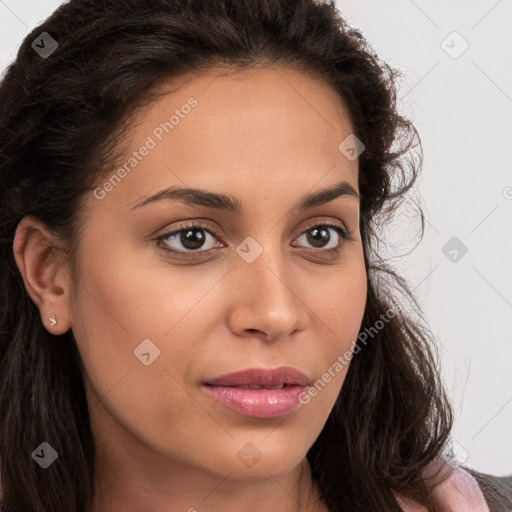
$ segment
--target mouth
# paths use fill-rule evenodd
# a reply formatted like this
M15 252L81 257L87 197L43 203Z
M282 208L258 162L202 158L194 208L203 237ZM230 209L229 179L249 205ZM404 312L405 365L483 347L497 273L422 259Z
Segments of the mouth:
M291 386L288 384L283 384L282 382L282 384L274 386L266 386L254 384L245 385L237 386L225 386L228 387L235 387L239 389L281 389L286 386ZM210 385L212 384L208 384L206 385Z
M291 367L280 367L275 369L266 369L262 368L248 369L229 374L204 382L202 388L209 396L232 411L245 416L256 418L265 418L269 419L280 417L291 412L299 403L299 396L310 382L305 374Z

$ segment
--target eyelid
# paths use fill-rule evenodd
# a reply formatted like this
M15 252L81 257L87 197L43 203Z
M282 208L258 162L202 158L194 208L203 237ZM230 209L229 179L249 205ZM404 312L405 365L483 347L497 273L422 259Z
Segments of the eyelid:
M347 235L351 233L346 226L341 221L337 221L329 218L330 219L315 219L300 230L299 236L309 229L318 226L322 226L337 227L344 231Z

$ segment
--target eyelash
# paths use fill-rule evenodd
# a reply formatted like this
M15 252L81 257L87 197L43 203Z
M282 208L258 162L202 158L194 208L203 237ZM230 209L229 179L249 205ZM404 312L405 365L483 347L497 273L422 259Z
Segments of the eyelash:
M195 223L189 223L177 229L159 236L154 240L167 252L189 258L198 258L197 254L207 253L215 249L192 251L193 250L184 251L180 251L164 247L161 245L163 241L188 229L201 229L207 232L217 238L218 234L217 231L213 225L203 222L199 222ZM327 227L334 229L338 233L342 240L335 248L325 250L321 249L311 249L314 251L337 255L343 250L346 241L353 240L349 232L338 224L330 221L325 221L325 222L314 224L305 229L299 236L300 236L314 228Z

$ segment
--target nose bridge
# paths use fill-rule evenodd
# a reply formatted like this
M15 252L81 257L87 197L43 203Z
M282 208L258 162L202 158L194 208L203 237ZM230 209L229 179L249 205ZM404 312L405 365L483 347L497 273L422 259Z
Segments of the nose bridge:
M242 275L242 281L251 286L255 286L258 290L275 288L274 293L278 295L283 295L283 286L286 290L285 282L290 273L286 266L286 256L281 245L280 240L275 239L275 235L271 232L264 235L259 234L254 237L249 236L240 243L236 250L239 257L237 264L237 269Z
M235 316L237 325L231 326L236 330L247 329L263 331L270 337L285 335L303 326L305 318L304 303L294 286L292 273L280 242L271 232L264 235L258 235L244 239L236 249L238 256L236 261L234 279L241 284L237 288L232 300L234 309L239 313Z

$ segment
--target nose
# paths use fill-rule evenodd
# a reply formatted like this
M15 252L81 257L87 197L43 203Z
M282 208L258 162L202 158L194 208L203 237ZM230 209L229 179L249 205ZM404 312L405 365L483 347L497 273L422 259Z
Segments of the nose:
M244 337L258 337L269 342L288 338L297 333L304 330L307 324L309 310L305 293L297 274L277 248L273 250L266 246L264 250L254 261L250 262L242 257L236 259L234 269L228 274L231 283L228 322L230 328L234 334Z

